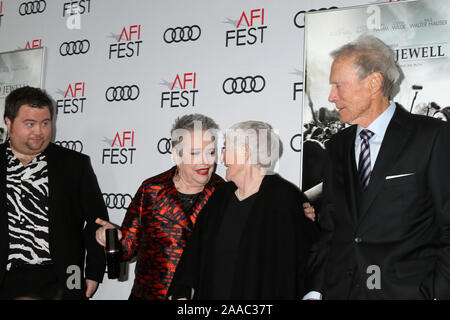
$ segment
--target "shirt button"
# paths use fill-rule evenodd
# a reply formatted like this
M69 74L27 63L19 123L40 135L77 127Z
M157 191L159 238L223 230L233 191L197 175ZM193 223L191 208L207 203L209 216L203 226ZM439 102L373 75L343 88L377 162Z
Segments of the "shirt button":
M361 243L362 243L363 240L361 239L363 238L357 237L354 239L354 242L358 244Z

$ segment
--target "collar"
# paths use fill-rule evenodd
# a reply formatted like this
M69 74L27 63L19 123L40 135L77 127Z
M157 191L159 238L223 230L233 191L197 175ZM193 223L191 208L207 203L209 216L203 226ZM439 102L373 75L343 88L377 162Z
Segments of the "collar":
M10 141L8 141L7 144L6 153L7 159L7 163L10 165L15 162L18 161L20 162L20 160L16 157L12 151L10 144ZM46 161L46 153L47 147L46 150L45 150L37 155L30 163L30 164L35 163L42 161Z
M396 109L396 105L395 102L391 101L389 107L372 122L367 128L368 129L373 132L376 136L383 138L387 129L388 126L394 114ZM359 137L359 133L364 129L361 125L357 125L356 137Z

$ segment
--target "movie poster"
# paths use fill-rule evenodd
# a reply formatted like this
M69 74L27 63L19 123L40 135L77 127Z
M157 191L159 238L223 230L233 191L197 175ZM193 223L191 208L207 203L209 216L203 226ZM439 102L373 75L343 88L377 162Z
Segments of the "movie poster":
M42 88L43 80L44 56L45 48L39 48L35 49L31 49L14 51L0 53L0 113L3 118L4 111L4 104L6 96L15 89L26 85L36 87ZM0 120L0 143L3 143L7 138L7 132L5 122Z
M378 37L392 48L396 54L397 60L403 72L403 79L393 100L411 112L439 118L445 121L450 121L450 79L449 75L450 67L448 47L450 36L450 31L448 22L450 13L450 1L428 0L424 1L406 1L364 6L306 14L305 45L305 86L303 118L303 136L302 187L312 199L320 194L325 156L325 145L330 136L345 127L339 120L339 115L334 105L327 100L330 92L329 76L332 60L329 53L365 33Z

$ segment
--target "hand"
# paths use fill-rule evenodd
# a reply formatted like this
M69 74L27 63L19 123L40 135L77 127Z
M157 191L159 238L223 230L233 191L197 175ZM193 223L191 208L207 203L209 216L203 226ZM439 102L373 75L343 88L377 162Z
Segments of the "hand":
M303 207L305 216L313 221L315 221L316 216L314 207L308 202L304 202L306 203L303 203Z
M91 298L95 292L98 286L98 282L93 280L87 279L86 280L86 298Z
M109 222L103 220L99 218L97 218L95 222L100 225L103 226L96 230L96 239L98 243L104 247L106 246L106 240L105 233L107 229L111 229L116 228L118 229L118 240L122 239L122 234L119 228Z

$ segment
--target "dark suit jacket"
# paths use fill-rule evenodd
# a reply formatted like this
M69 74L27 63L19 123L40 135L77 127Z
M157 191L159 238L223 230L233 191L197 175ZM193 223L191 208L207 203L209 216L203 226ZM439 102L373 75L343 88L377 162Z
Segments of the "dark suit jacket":
M49 237L50 253L54 263L61 288L65 289L62 298L75 298L84 296L85 278L101 282L103 278L105 266L104 249L95 241L95 232L98 227L94 222L97 217L108 221L108 213L95 175L91 166L89 157L80 153L63 148L54 144L50 143L46 150L49 176ZM0 286L5 276L9 248L8 225L6 206L6 144L0 144L0 151L0 209ZM72 265L80 267L82 290L68 290L66 284L68 278L74 275L74 271L67 268Z
M231 294L231 299L301 299L305 293L305 281L307 257L312 244L317 239L318 233L316 228L312 222L303 215L302 203L308 201L302 192L295 186L278 175L266 175L261 184L242 234L239 246ZM211 299L211 282L212 274L211 269L214 244L228 205L234 194L236 187L232 181L219 186L205 207L199 215L198 221L177 268L171 291L175 297L188 296L186 288L194 288L195 294L194 299Z
M311 284L310 289L321 292L326 299L450 299L450 125L435 119L411 114L398 105L389 124L376 161L368 188L363 193L357 175L354 148L356 126L352 126L335 135L328 146L329 164L324 184L324 202L320 219L321 239L315 247L310 260Z

